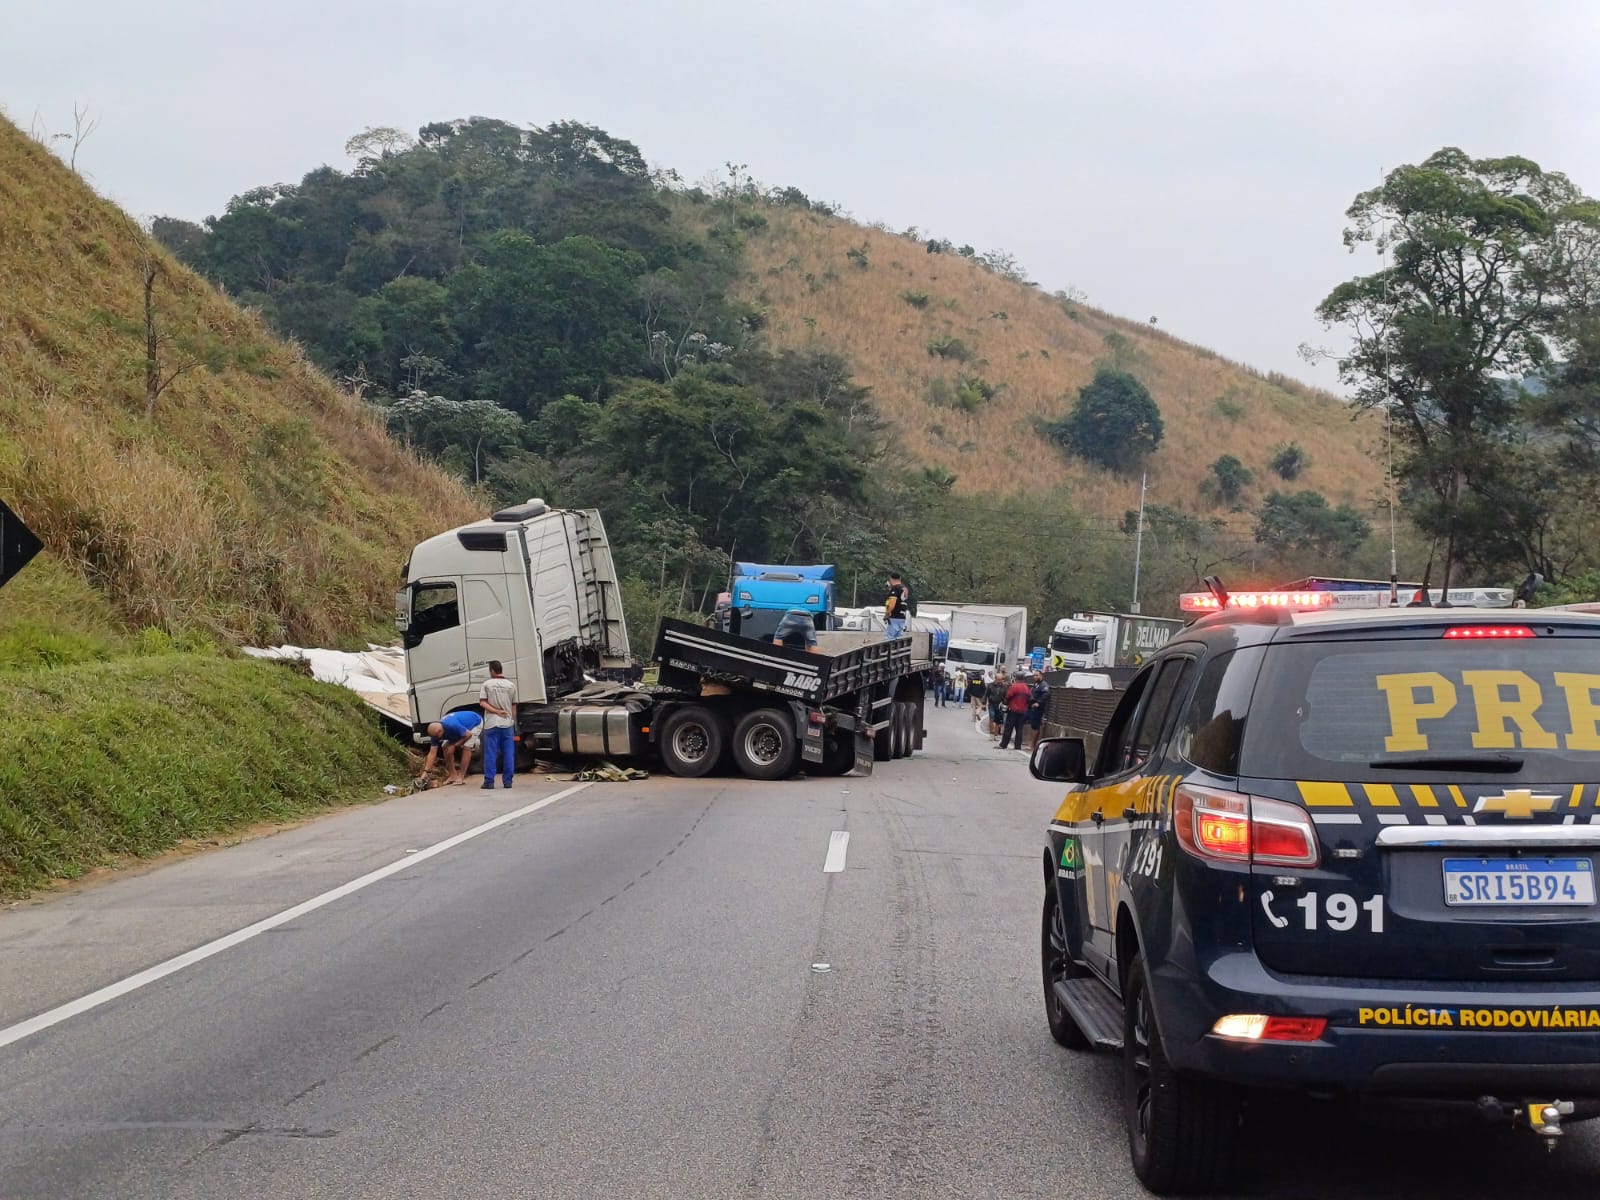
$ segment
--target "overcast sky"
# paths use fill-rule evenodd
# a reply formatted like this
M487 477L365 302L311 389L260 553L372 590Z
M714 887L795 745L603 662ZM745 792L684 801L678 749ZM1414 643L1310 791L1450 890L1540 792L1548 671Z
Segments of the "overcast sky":
M1522 154L1600 193L1600 126L1593 103L1600 53L1600 1L1430 3L1077 3L1070 0L745 0L741 3L501 0L283 0L246 6L234 0L12 0L0 4L0 104L17 124L67 132L77 103L101 122L79 152L79 167L99 189L138 214L202 218L248 187L298 178L323 162L346 168L344 140L372 124L415 129L432 120L480 114L533 125L566 118L597 124L693 181L733 160L765 183L797 186L857 217L1013 253L1046 289L1081 288L1092 302L1256 365L1334 386L1331 366L1307 367L1295 354L1301 341L1330 342L1311 314L1320 297L1359 267L1340 245L1343 209L1384 170L1454 144L1475 156Z

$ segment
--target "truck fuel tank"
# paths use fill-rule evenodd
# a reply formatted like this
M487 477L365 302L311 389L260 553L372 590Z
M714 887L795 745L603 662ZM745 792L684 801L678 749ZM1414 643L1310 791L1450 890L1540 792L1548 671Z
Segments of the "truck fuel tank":
M642 729L643 715L621 705L611 706L577 706L563 707L556 710L555 750L559 754L577 756L618 757L643 755L647 748L647 736Z

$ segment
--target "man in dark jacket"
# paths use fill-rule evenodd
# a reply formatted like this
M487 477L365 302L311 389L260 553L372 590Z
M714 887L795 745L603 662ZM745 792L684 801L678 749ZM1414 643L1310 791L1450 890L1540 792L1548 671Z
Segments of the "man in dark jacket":
M1044 716L1049 704L1050 696L1049 687L1045 680L1043 673L1036 673L1033 678L1028 715L1028 738L1026 748L1031 750L1038 741Z

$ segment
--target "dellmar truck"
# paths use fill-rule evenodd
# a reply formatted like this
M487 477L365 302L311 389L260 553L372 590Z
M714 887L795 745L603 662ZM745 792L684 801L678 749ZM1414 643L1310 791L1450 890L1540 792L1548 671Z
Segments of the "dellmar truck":
M1138 666L1184 626L1181 620L1120 613L1081 612L1057 622L1051 636L1048 653L1048 664L1054 670L1077 670Z
M599 512L553 509L534 499L424 541L411 552L396 599L396 622L404 643L411 722L416 737L449 712L477 709L488 661L499 660L518 687L517 729L523 746L547 756L625 758L656 756L671 774L699 778L727 762L750 778L777 779L803 769L812 774L870 773L874 762L910 755L923 744L924 699L938 664L932 638L925 632L888 640L880 634L819 631L817 651L797 650L680 620L663 620L654 643L660 685L644 691L591 683L593 674L632 662L612 554Z

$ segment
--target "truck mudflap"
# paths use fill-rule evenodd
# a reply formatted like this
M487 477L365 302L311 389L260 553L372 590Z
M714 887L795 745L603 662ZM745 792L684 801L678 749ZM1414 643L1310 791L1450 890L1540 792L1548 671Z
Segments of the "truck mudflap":
M802 733L801 754L803 761L815 764L822 764L826 758L827 716L822 710L795 702L791 702L797 724Z
M873 771L875 760L873 735L859 728L855 732L855 771L862 776L870 776Z
M850 714L833 713L831 728L828 713L821 709L791 702L798 727L801 731L802 760L819 766L829 761L828 739L831 735L836 741L848 738L854 752L854 769L861 774L870 776L874 759L874 736L870 724L865 725Z

